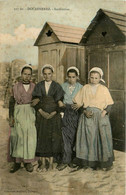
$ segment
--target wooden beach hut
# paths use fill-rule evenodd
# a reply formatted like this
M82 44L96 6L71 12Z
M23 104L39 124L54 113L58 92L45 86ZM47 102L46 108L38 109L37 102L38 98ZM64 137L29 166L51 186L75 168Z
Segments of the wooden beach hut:
M45 64L51 64L53 65L55 70L54 77L55 80L60 83L63 83L65 79L66 73L66 69L71 66L75 66L78 67L81 73L80 78L81 82L84 83L85 81L85 58L84 47L80 45L79 44L83 34L84 34L84 29L65 25L50 23L51 22L46 22L38 37L35 42L34 46L38 46L38 78L39 82L42 78L41 71L42 66Z
M125 60L126 49L125 45L126 35L126 15L121 14L106 10L100 9L92 21L84 34L80 43L81 45L85 46L86 54L85 53L86 63L86 74L91 67L97 66L102 68L104 72L104 77L106 84L110 91L115 103L112 109L111 115L110 116L112 128L114 148L116 149L123 150L125 149L125 93L126 79L125 75L126 71Z

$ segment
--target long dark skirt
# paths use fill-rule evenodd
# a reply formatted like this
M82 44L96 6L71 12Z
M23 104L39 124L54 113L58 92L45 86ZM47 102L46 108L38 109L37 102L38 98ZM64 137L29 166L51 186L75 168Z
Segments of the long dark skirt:
M62 120L62 132L64 149L63 156L63 163L70 163L72 159L73 148L75 144L75 141L77 129L78 119L78 115L79 115L77 111L74 111L71 107L71 105L66 105L66 110L65 108L64 116Z
M61 120L60 113L57 112L57 113L54 117L50 119L46 119L42 117L40 113L37 113L36 127L37 129L37 141L36 156L43 157L56 157L62 153L62 142L61 125ZM47 112L50 113L56 110L57 106L52 97L48 97L48 96L43 99L42 109Z
M92 118L88 118L83 114L80 116L78 128L77 132L76 147L76 154L77 158L81 159L81 161L82 165L92 167L99 167L104 168L112 166L114 158L113 149L112 137L111 128L108 115L104 115L106 116L102 118L101 115L101 110L96 108L87 108L93 112L93 114Z

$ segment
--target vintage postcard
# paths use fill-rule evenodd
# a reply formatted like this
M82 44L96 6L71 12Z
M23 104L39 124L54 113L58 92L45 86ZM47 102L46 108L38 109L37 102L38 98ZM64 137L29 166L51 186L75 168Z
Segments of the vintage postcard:
M125 0L66 0L62 1L58 0L0 0L0 160L0 194L3 195L110 195L125 195L125 94L125 60L126 12L126 4ZM83 85L90 83L96 88L86 89L87 99L79 92ZM97 110L101 110L104 120L99 119L98 117ZM30 105L33 99L39 99L32 108ZM91 120L97 121L97 126L99 133ZM25 65L32 68L32 78L30 68L22 69ZM36 149L36 157L34 161L32 156ZM26 129L32 130L26 136ZM41 86L36 84L44 79ZM16 155L21 152L27 156ZM93 79L100 79L95 84ZM94 166L94 162L99 163L99 166ZM77 159L84 161L81 165ZM13 85L18 87L12 91ZM12 133L15 137L11 142ZM92 74L89 71L94 67ZM61 107L59 112L56 106ZM80 106L84 109L79 112ZM59 125L62 130L59 134ZM35 115L35 110L40 113ZM100 90L97 90L99 86L102 86ZM108 125L110 119L111 127ZM112 126L112 133L109 132ZM14 129L19 132L14 133ZM46 68L42 69L45 64ZM63 130L64 123L66 125ZM24 139L25 134L27 139ZM27 151L30 157L28 158Z

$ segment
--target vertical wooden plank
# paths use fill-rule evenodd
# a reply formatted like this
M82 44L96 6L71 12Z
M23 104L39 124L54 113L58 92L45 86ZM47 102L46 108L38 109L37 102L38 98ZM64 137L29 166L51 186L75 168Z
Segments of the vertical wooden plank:
M81 64L81 50L78 46L77 49L77 55L76 62L76 66L79 70L80 72Z
M108 88L110 88L110 73L109 75L110 71L110 59L109 61L110 57L108 52L107 57L107 61L108 69L107 73L108 77Z
M121 150L125 151L125 95L123 90L120 91L110 90L112 96L114 101L114 106L113 104L112 109L110 114L110 118L112 129L113 141L114 145L114 149Z
M81 49L81 68L80 72L81 74L80 75L82 83L82 84L86 84L86 66L85 53L85 49L83 49L85 48Z
M66 52L67 57L66 55L67 58L66 61L67 59L66 64L67 68L71 66L76 66L77 64L76 65L77 61L76 59L77 57L77 51L76 47L67 47Z
M50 52L50 56L51 64L54 68L55 72L54 70L53 79L56 80L57 80L57 64L58 54L58 50L56 49L51 49Z
M76 65L80 72L80 82L83 84L87 83L86 82L86 77L85 62L85 49L83 48L79 48L78 46L77 51L77 65Z
M38 82L42 79L41 74L41 47L38 47Z
M38 72L39 76L39 81L43 79L41 71L43 65L50 63L49 54L49 50L44 50L40 49L40 57L39 70L39 74Z
M59 46L58 44L57 58L57 74L56 72L57 76L56 81L61 84L64 82L64 64L61 62L63 62L62 59L64 55L64 44L60 44Z
M63 83L66 79L67 65L67 51L66 47L67 49L67 44L63 44L63 42L61 46L60 59L60 65L63 65L64 69L63 67L64 71L64 74Z
M109 76L110 78L110 88L113 89L121 90L122 89L123 91L124 87L124 62L123 51L111 51L113 52L109 52L110 68Z

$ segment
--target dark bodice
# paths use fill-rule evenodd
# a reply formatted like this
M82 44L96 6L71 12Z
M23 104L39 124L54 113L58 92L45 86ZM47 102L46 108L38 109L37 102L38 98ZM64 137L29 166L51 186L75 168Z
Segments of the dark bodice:
M43 111L50 113L57 110L58 108L58 104L55 102L53 97L51 96L44 96L42 99L41 103L41 107Z
M48 94L49 95L46 95L45 86L45 81L42 81L40 82L36 85L32 95L33 95L33 99L35 98L39 98L40 100L40 101L35 107L36 111L37 110L41 108L45 111L47 112L51 112L57 110L58 106L57 102L60 100L63 100L64 92L62 88L59 84L54 81L52 81L52 82L49 89Z

